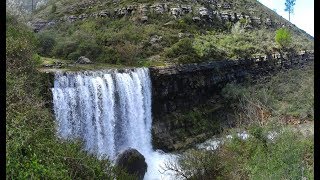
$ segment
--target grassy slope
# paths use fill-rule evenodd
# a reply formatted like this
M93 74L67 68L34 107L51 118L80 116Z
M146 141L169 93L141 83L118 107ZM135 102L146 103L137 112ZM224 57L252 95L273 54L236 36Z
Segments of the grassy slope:
M6 170L7 179L41 179L45 178L52 179L89 179L93 178L100 179L107 179L111 178L111 173L118 172L110 164L108 160L100 161L93 157L82 151L81 144L77 142L62 142L56 138L54 120L50 109L43 107L45 103L40 94L42 86L41 84L41 76L35 68L36 62L33 57L36 41L33 33L9 14L6 15L6 63L7 67L6 72ZM126 177L124 174L119 171L119 177Z
M227 58L249 57L255 54L263 54L272 51L278 47L274 41L275 29L262 27L251 30L244 30L238 23L233 25L226 23L217 23L212 27L198 25L192 21L192 16L188 15L184 16L180 19L175 19L167 14L163 15L155 15L150 12L148 23L144 24L139 23L137 14L121 18L113 18L97 19L91 18L71 24L66 22L61 23L38 34L39 39L43 41L42 45L49 41L53 44L46 50L40 51L40 55L72 60L76 60L79 56L84 55L96 62L126 65L142 65L146 66L167 63L185 63L216 60ZM57 0L49 3L49 5L35 13L34 18L55 19L65 16L96 12L107 9L112 10L130 4L148 3L152 4L157 1L140 1L136 2L128 1L120 1L117 3L99 1L90 8L73 12L68 11L68 8L77 4L73 1L61 0ZM239 0L235 6L234 11L239 13L244 12L247 14L254 13L253 16L260 17L264 20L269 17L273 20L286 24L290 24L289 22L261 4L253 0ZM292 47L298 50L305 49L313 49L313 40L301 30L295 27L290 27L293 37ZM179 38L179 33L190 33L194 35L194 38ZM157 43L151 44L150 39L156 35L163 38ZM192 4L193 10L205 4L193 4L188 1L184 1L185 4ZM172 6L177 3L171 2Z

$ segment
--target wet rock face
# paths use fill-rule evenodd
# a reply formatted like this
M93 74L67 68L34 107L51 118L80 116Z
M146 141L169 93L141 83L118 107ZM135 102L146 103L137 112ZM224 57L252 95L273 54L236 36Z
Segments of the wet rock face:
M119 154L116 161L116 165L120 167L125 170L128 174L135 175L137 176L139 180L141 180L143 179L145 174L147 171L147 164L143 155L138 151L136 149L130 148Z

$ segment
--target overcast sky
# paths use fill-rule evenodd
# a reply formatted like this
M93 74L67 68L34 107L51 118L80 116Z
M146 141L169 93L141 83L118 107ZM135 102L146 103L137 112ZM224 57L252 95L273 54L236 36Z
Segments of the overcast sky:
M314 36L314 0L296 0L296 2L294 8L294 13L290 15L290 18L291 22L301 29L302 29L311 35ZM289 18L288 12L284 12L285 6L285 0L257 0L272 10L276 10L277 13L283 17L288 20Z

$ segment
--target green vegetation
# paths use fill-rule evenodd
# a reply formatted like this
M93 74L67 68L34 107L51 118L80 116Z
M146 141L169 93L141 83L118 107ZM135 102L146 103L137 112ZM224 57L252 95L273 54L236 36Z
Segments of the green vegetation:
M57 22L55 26L43 30L36 35L39 40L39 55L54 58L66 60L76 61L79 56L85 56L96 63L103 63L130 66L152 66L176 63L180 64L204 62L217 60L247 58L257 55L274 53L278 50L276 44L280 42L281 47L287 46L286 40L275 41L275 28L267 28L263 25L254 28L250 30L244 27L250 23L247 19L243 18L237 23L225 22L218 18L214 17L213 23L196 22L192 19L197 14L188 14L176 19L167 12L161 15L153 13L151 11L147 13L148 19L146 23L139 22L140 16L138 12L124 17L109 17L99 18L89 17L84 20L80 20L73 23L65 22ZM91 8L80 9L76 6L74 1L56 0L49 3L47 7L38 10L34 14L34 18L54 19L58 19L64 16L77 15L84 13L90 14L94 12L98 12L107 8L113 15L113 8L117 8L124 7L128 5L138 5L145 2L122 1L117 3L106 2L94 3ZM239 10L243 12L252 11L255 16L264 20L269 17L278 22L286 22L271 11L265 8L255 1L251 0L245 0L233 5L233 9ZM313 42L303 33L295 27L290 27L293 41L290 44L290 50L313 49ZM199 6L199 4L195 4L191 3L194 12ZM68 8L74 9L71 12ZM264 12L268 12L268 17ZM148 3L156 3L154 1Z
M199 61L199 57L198 57L192 44L192 40L188 38L186 38L179 41L165 51L166 57L171 58L177 58L177 61L180 63L190 63L197 62Z
M223 93L238 117L237 121L238 123L235 129L225 129L221 136L224 137L228 134L232 135L233 139L225 139L224 144L214 151L208 150L188 150L178 158L178 165L172 162L167 164L165 169L171 169L177 172L178 176L184 177L190 179L220 179L313 179L314 155L313 157L314 149L313 135L306 135L302 131L294 131L290 126L288 121L284 122L283 120L288 119L301 122L306 121L313 121L314 79L313 75L314 71L313 64L303 69L294 69L279 73L273 77L261 80L253 84L251 82L241 85L230 84L224 88ZM240 129L246 129L250 135L248 139L244 140L236 136L236 132ZM279 133L272 141L266 137L272 130ZM199 120L196 122L203 122L206 120Z
M281 47L279 48L284 48L289 46L292 42L292 39L291 34L288 29L282 28L281 28L276 31L275 39L276 43Z
M259 136L259 134L265 133L263 128L259 127L250 127L249 132L256 133L245 141L237 137L225 142L217 151L195 150L189 150L179 157L178 161L179 167L172 163L167 164L166 169L172 169L176 171L178 175L186 178L187 179L299 179L304 178L309 179L313 179L313 163L314 143L312 137L305 138L302 134L286 131L281 134L273 141L267 140L266 141L265 134Z
M14 17L7 13L6 18L6 63L7 67L6 72L6 168L6 176L10 179L112 179L116 177L120 179L126 179L131 178L119 169L113 168L108 160L99 160L83 151L80 142L61 142L55 135L55 126L53 117L50 109L45 107L45 102L42 98L41 94L43 86L40 73L35 68L39 60L39 56L35 54L36 44L36 39L31 31Z
M297 70L289 70L285 72L281 72L271 78L266 82L260 81L256 84L238 85L230 84L225 87L223 93L226 98L233 104L236 105L235 110L242 114L243 120L268 120L266 119L257 118L259 113L271 114L271 119L278 121L286 117L288 117L306 120L314 120L314 70L313 66L309 66L304 69Z

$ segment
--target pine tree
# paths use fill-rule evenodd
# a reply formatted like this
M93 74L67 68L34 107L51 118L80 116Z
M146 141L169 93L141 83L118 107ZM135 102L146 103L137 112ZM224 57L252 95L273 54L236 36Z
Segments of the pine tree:
M295 1L297 0L286 0L285 3L285 12L286 10L289 14L289 22L290 20L290 14L293 13L294 8L293 8L295 4Z

